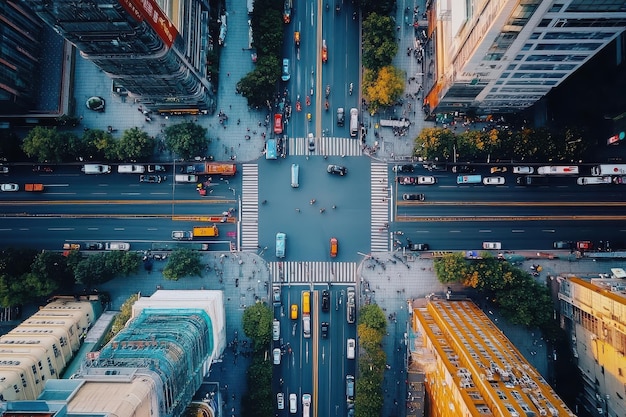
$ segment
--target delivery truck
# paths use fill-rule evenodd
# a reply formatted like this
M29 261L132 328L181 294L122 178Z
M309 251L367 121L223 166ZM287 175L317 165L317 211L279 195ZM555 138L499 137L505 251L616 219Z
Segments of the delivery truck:
M183 167L182 172L187 174L204 175L204 174L211 175L234 176L236 173L236 164L213 162L204 162L202 163L197 163L189 165Z
M626 164L602 164L604 165L593 166L591 172L593 176L597 176L626 175Z
M211 225L213 226L197 226L193 227L193 238L211 237L215 237L219 236L219 232L217 226L215 225Z

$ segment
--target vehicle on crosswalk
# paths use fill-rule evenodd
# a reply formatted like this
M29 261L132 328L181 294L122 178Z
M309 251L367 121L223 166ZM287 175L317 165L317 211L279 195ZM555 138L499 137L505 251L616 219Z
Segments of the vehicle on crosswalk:
M343 176L347 174L347 168L339 165L332 165L332 164L327 166L327 172L333 174Z
M308 148L309 152L314 152L315 150L315 139L313 133L309 133L308 136Z

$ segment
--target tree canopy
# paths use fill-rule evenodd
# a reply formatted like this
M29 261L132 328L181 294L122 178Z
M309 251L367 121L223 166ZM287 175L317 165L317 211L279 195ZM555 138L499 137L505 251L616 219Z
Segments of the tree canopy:
M358 367L359 371L359 377L356 381L356 390L358 394L355 398L355 413L360 416L377 417L381 415L383 403L382 383L387 359L382 346L383 337L386 333L387 320L381 308L374 303L360 307L357 330L359 345Z
M373 113L377 111L380 107L386 107L396 103L404 91L404 80L405 76L404 72L392 66L385 66L379 70L377 74L374 70L366 69L364 73L363 90L363 95L369 106L369 110Z
M146 161L151 159L153 156L156 140L146 132L136 127L125 130L121 138L117 143L117 156L120 161Z
M168 258L168 262L163 271L163 276L167 279L175 281L183 277L190 276L200 276L202 271L202 265L200 256L198 252L188 249L175 249Z
M271 344L271 329L273 318L273 312L265 303L258 302L253 305L246 308L244 311L242 322L245 335L251 339L252 339L254 350L265 349Z
M364 67L377 73L383 67L390 65L398 50L395 30L395 23L391 17L372 12L363 22L363 26L362 30L363 36L363 51L362 62Z
M208 146L207 137L207 129L197 124L190 122L185 122L169 126L165 130L165 138L167 147L179 158L186 159L190 159L197 156L201 156L206 154Z

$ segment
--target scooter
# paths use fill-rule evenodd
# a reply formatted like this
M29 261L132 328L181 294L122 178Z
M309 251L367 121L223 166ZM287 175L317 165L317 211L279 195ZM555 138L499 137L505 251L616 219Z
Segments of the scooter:
M349 88L349 94L352 95L353 91L353 83L350 83Z

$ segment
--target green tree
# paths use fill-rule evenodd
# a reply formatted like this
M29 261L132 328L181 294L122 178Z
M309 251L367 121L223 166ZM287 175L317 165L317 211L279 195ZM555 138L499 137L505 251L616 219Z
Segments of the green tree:
M29 132L23 142L22 148L25 154L30 158L32 158L38 162L44 162L59 163L63 161L63 151L65 147L63 141L61 134L54 128L49 128L40 126L36 126Z
M106 282L113 278L114 272L107 267L106 253L100 253L87 256L80 260L76 265L74 269L74 274L76 282L85 286L89 287L95 284Z
M153 157L156 140L146 132L136 127L124 131L122 136L117 145L117 156L120 161L146 161Z
M51 292L59 288L67 290L71 289L74 284L74 279L72 270L67 266L67 258L60 253L47 251L41 251L35 258L32 264L31 269L32 274L38 278L42 282L48 283L46 285L54 288Z
M206 154L208 144L207 141L207 129L197 124L189 122L184 122L179 124L168 126L165 130L165 138L167 147L179 158L186 159L190 159L197 156L201 156Z
M176 249L171 253L167 264L163 271L163 276L167 279L175 281L183 277L192 276L200 276L202 271L202 265L200 255L195 251L188 249Z
M397 6L396 0L360 0L359 4L361 9L365 15L372 13L376 13L380 15L391 15ZM411 9L411 13L413 12Z
M111 134L105 131L97 129L89 129L83 133L82 140L84 152L83 157L84 159L92 161L115 160L118 154L117 149L118 142L116 142Z
M435 159L449 160L454 153L454 147L456 143L456 138L453 132L448 129L432 128L424 128L415 140L415 149L414 153L416 157L421 157L428 160L437 160Z
M277 82L280 76L281 72L279 59L275 56L261 56L258 60L255 69L244 76L237 84L237 89L247 100L249 106L257 109L267 107L267 102L273 100Z
M388 16L371 13L363 22L363 56L362 61L365 68L372 70L377 73L383 67L390 65L398 50L395 30L395 24L392 18Z
M364 306L359 310L358 321L359 325L363 324L369 328L381 334L386 332L387 321L384 313L380 307L376 304L369 304Z
M267 349L271 341L271 336L273 316L273 312L266 304L259 302L244 309L242 321L243 329L246 336L252 339L253 347L255 351Z
M369 102L369 108L372 113L376 112L381 107L386 107L390 106L398 101L404 91L404 83L405 73L402 71L392 66L384 66L377 73L372 70L366 69L364 73L364 98Z
M464 254L461 252L453 252L455 253L446 254L442 257L435 260L434 263L434 269L439 281L444 284L448 283L459 282L465 279L473 273L471 266L468 261L464 258Z
M111 329L107 335L105 343L107 343L118 333L123 329L128 321L132 315L132 307L134 303L138 300L139 296L138 294L133 294L123 303L120 309L120 312L116 315L111 327Z
M274 9L268 8L260 11L258 19L253 14L252 24L254 36L254 46L257 50L260 56L271 56L275 57L280 55L283 43L283 28L282 15L281 11ZM255 11L257 6L255 3Z
M271 361L266 359L262 352L256 352L252 358L252 362L247 373L247 384L250 389L244 394L242 404L242 415L254 417L266 417L272 415L274 408L274 398L271 381L272 377L272 366Z

